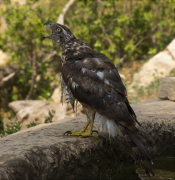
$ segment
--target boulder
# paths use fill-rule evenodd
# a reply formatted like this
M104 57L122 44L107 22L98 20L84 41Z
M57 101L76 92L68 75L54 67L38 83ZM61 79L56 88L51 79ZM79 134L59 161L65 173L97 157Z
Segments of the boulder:
M175 39L173 39L171 43L168 45L166 49L169 51L175 61Z
M157 97L160 99L168 99L174 101L175 101L175 77L165 77L161 79L160 84L158 91Z
M141 87L146 87L156 80L169 75L172 70L175 69L175 48L175 38L167 47L165 50L160 52L153 57L146 63L144 64L142 68L139 72L134 74L133 81L129 87L128 89L132 91L132 89L134 86Z
M54 179L84 179L82 178L91 179L108 179L113 176L119 171L126 166L125 162L121 167L122 161L129 156L130 148L125 141L123 137L117 136L114 143L109 143L107 133L101 134L106 138L106 142L101 139L91 138L87 138L64 136L63 133L68 130L79 131L83 126L86 121L86 116L83 115L69 119L60 120L49 124L41 124L36 126L16 133L0 139L0 179L7 180L31 179L35 180ZM173 156L174 150L173 146L175 131L175 110L174 101L154 99L145 102L132 105L135 112L141 125L138 127L141 132L145 136L143 141L151 155L157 156L164 155ZM94 130L98 129L97 125L95 124Z
M26 129L27 128L26 126L32 122L34 121L36 124L40 124L44 123L45 119L45 117L48 117L49 115L49 111L54 110L55 112L53 119L53 121L64 119L66 115L66 111L67 105L65 102L64 104L47 101L41 100L23 100L19 101L14 101L10 103L9 102L9 107L14 111L15 115L15 119L11 120L17 122L17 121L21 122L22 126L21 130L22 129ZM7 123L9 123L10 122L6 121L5 120L4 125L5 127Z
M51 97L55 103L61 103L61 89L62 88L58 87L56 88L55 88Z

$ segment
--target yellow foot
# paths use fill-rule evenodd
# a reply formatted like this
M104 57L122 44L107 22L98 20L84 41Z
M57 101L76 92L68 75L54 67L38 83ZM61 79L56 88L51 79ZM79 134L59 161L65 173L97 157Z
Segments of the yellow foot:
M67 134L69 136L74 136L87 137L93 137L100 138L98 135L90 132L80 132L82 131L78 132L74 132L68 131L63 134L66 135Z

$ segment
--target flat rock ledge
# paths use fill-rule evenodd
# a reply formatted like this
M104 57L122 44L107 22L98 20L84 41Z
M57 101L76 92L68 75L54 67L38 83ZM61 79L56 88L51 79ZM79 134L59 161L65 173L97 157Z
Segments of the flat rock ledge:
M63 136L63 133L68 130L76 131L80 130L86 121L86 116L79 116L74 118L61 120L48 124L42 124L19 132L0 139L0 180L28 180L71 179L108 179L106 173L110 176L107 172L111 167L120 168L121 158L125 158L130 156L130 152L128 146L120 135L111 144L108 140L108 133L102 133L103 136L106 136L107 141L103 141L103 139L87 138ZM175 135L175 102L166 100L153 99L144 102L132 105L142 126L139 128L145 136L143 140L152 157L162 155L173 155L174 150L173 145L173 139ZM94 128L97 129L97 124Z

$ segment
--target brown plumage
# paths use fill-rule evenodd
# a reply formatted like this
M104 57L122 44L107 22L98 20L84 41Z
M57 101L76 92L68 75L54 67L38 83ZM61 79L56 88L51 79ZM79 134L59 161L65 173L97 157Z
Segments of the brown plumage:
M77 40L68 28L62 25L55 23L52 24L48 22L44 24L47 25L52 29L52 34L49 36L44 36L56 42L62 52L62 71L61 69L62 78L65 89L69 89L70 96L66 95L72 98L73 105L75 100L79 101L83 105L88 121L92 122L92 124L87 123L81 131L76 133L68 132L69 135L94 136L92 132L92 127L95 116L96 112L110 121L114 121L121 131L133 150L134 155L136 159L140 161L141 164L145 169L148 175L154 174L149 167L145 164L144 155L149 161L153 162L152 161L149 155L144 146L140 140L138 136L140 133L138 129L135 126L136 122L140 125L133 110L129 104L126 96L127 96L126 88L123 84L117 69L114 65L112 61L107 58L104 54L92 50L90 46L81 40ZM88 135L85 131L87 128L89 124Z

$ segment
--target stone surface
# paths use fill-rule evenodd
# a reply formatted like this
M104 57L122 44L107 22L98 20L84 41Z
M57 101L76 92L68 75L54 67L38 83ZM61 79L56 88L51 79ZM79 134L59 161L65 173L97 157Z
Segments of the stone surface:
M171 43L168 45L166 49L168 50L173 57L174 61L175 59L175 39L173 39Z
M154 165L153 163L152 167L154 171L155 175L154 177L150 177L150 178L146 175L145 171L140 168L138 168L136 169L136 173L138 176L140 180L174 180L175 178L175 157L169 156L163 156L161 157L156 157L154 160Z
M9 102L9 107L14 111L16 118L11 121L13 122L17 122L17 121L21 122L22 126L21 130L22 129L26 129L26 125L27 125L34 121L36 124L40 124L44 123L45 119L45 117L48 117L49 115L49 110L55 110L55 115L54 113L53 121L60 119L64 119L66 115L66 111L67 105L65 102L63 105L59 103L49 102L51 101L35 100L24 100L20 101L14 101L10 103ZM4 120L4 128L8 122L9 123L10 122L6 120L5 122Z
M61 103L61 88L59 87L55 89L51 97L55 103Z
M140 169L137 169L136 172L137 173L140 180L174 180L175 178L175 173L170 171L160 170L158 169L154 170L155 176L153 177L149 177L145 174L144 170Z
M162 77L168 76L173 69L175 69L175 57L174 59L175 51L174 45L175 43L175 38L167 47L164 51L160 52L153 57L146 63L144 64L142 68L139 72L134 74L133 81L129 87L128 89L131 90L134 86L141 87L146 87L148 86L157 79L161 78Z
M105 178L108 170L105 166L109 159L104 163L103 158L111 156L111 161L114 160L112 164L116 162L120 163L119 155L124 158L128 157L129 149L123 138L119 136L115 139L115 143L109 144L109 141L105 142L101 139L75 137L63 136L63 133L68 130L76 131L80 130L86 121L86 116L79 116L75 118L61 120L48 124L41 124L36 126L16 133L0 139L0 179L7 180L31 179L35 180L54 179L83 179L84 176L88 179L98 179L101 177ZM173 155L173 137L175 133L175 109L174 102L166 100L153 99L145 102L132 105L138 117L138 121L141 123L142 127L139 128L145 137L144 143L149 151L151 155L157 155L166 154ZM99 175L99 171L100 167L105 167L100 171L104 174ZM93 128L97 130L97 125ZM120 168L119 163L116 167ZM97 165L100 160L101 164ZM106 165L110 165L110 161L109 163Z
M157 93L158 98L163 99L168 99L174 101L175 101L175 77L165 77L161 79L160 84L158 91L158 95Z
M124 74L120 74L121 79L124 80L126 79L126 76Z

